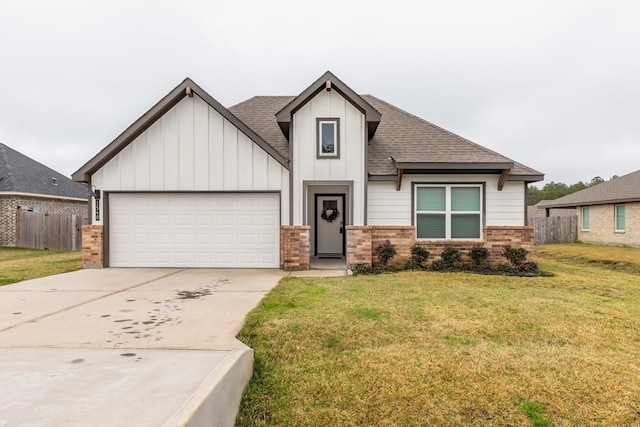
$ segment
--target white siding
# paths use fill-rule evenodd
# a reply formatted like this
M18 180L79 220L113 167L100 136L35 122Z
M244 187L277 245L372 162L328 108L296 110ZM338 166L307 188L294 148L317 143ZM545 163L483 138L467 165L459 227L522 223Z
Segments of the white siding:
M364 225L364 211L365 143L366 139L364 115L336 91L327 91L323 90L296 112L293 117L293 157L292 162L294 166L293 189L293 224L297 225L306 223L303 217L304 195L303 182L308 182L316 181L327 185L331 180L343 184L349 181L353 181L353 225ZM317 118L340 118L339 137L340 159L316 159L316 122Z
M412 186L413 182L422 183L435 183L439 182L448 183L485 183L485 224L489 226L524 226L525 195L523 182L506 182L501 192L497 188L499 175L404 175L400 191L396 191L396 182L381 182L369 181L368 186L368 225L410 225L412 218Z
M91 181L95 188L107 192L133 191L137 192L222 191L281 191L281 224L289 224L289 171L285 168L199 97L194 95L183 99L93 175ZM104 216L93 222L100 225Z
M400 191L396 191L396 182L369 182L368 184L368 218L367 225L411 225L411 194L410 185L405 189L406 184L403 182L403 187Z

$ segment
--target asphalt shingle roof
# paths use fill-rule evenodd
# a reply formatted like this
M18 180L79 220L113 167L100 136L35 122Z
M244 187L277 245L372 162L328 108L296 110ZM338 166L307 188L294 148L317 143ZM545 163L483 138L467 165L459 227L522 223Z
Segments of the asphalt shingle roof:
M289 160L289 144L278 124L275 115L295 98L294 96L255 96L227 109L237 117L282 155Z
M396 175L396 167L388 160L390 156L400 163L453 163L475 164L514 163L510 176L543 176L539 172L437 126L371 95L360 95L364 100L381 113L380 123L373 138L369 142L369 175ZM287 159L289 155L289 145L277 123L275 114L295 98L294 96L255 96L228 109Z
M541 206L546 207L573 207L597 204L601 204L640 201L640 170L622 176L596 185L554 200L541 202Z
M49 195L61 197L87 199L92 193L84 185L74 182L67 177L16 151L4 144L0 143L0 192L12 192Z

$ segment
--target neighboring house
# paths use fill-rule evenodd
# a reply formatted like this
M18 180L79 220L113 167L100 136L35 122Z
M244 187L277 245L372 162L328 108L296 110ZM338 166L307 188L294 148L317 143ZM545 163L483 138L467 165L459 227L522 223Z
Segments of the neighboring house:
M88 183L101 192L100 207L92 206L92 225L86 227L86 266L258 267L309 268L311 257L346 257L347 267L375 262L374 249L387 238L399 248L398 260L406 259L411 245L419 240L436 256L449 244L465 249L485 245L495 257L506 244L533 248L533 228L525 226L527 183L543 180L543 174L436 126L375 97L358 94L328 71L297 96L258 96L226 109L190 79L186 79L73 175L74 180Z
M54 214L72 214L79 215L83 218L88 218L88 201L92 194L85 185L79 184L51 169L1 143L0 144L0 246L16 246L17 211L22 210Z
M558 216L574 216L578 214L575 208L563 208L565 209L558 208L550 209L547 213L547 211L544 207L545 203L551 203L554 201L543 201L545 200L539 202L534 205L527 207L527 224L532 225L532 221L537 218L553 217Z
M640 246L640 170L596 185L566 196L550 201L545 201L543 205L545 209L558 208L576 208L578 215L578 240L583 242L616 245Z

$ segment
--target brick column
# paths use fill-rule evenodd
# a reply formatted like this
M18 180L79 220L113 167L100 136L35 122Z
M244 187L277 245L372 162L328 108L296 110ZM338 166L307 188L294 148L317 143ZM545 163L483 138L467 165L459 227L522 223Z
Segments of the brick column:
M484 233L485 247L489 250L490 254L489 261L493 263L505 262L505 260L500 254L505 246L511 246L515 248L522 248L526 249L528 253L532 253L534 246L534 227L530 226L484 226Z
M103 252L104 248L103 243L103 225L82 225L82 256L83 268L103 268Z
M308 270L310 267L310 226L281 226L280 231L280 265L283 270Z
M346 268L349 269L358 264L364 264L368 266L372 265L372 226L346 226L346 241L347 245L346 252Z

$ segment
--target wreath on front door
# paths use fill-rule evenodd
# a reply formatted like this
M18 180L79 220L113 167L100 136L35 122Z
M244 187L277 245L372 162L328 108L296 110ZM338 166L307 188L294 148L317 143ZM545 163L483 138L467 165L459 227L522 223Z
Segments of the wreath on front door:
M330 223L334 220L339 217L339 212L337 208L329 206L329 207L323 209L322 213L321 214L321 218L325 220Z

